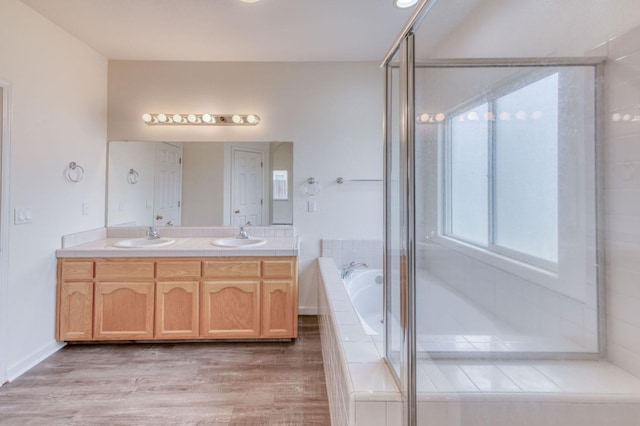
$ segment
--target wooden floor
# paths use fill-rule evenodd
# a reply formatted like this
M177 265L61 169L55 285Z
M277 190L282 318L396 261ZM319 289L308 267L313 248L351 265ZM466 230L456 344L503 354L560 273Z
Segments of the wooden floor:
M69 345L11 383L0 388L0 424L15 425L239 425L330 425L330 421L317 320L314 316L302 316L299 321L299 338L293 343L202 343L156 344Z

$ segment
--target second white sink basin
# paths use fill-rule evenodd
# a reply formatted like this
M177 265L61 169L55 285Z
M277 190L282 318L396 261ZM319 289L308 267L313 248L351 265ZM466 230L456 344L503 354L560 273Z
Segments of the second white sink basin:
M266 243L266 239L252 238L248 239L232 238L222 238L211 241L211 244L222 247L238 248L245 247L249 247L262 245Z
M167 238L152 239L140 238L136 239L122 240L115 243L114 242L114 246L120 248L148 248L166 246L172 244L176 241L175 240Z

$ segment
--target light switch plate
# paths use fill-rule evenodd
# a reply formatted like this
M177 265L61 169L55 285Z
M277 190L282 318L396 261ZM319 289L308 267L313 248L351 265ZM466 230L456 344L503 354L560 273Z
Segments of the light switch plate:
M14 211L14 224L27 224L32 223L32 216L31 209L29 208L15 208Z

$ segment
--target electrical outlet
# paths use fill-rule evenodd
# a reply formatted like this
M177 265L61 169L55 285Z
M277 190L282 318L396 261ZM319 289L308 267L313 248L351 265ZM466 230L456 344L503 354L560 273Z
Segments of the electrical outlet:
M317 209L316 200L309 200L308 203L308 212L316 212Z
M82 215L89 215L89 203L85 202L83 202L82 205Z

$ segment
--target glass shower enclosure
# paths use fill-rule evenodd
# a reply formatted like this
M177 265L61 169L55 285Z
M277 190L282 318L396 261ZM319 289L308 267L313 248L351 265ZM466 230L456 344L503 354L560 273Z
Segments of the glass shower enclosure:
M420 410L420 401L451 385L450 393L441 397L460 399L460 391L508 392L513 383L504 369L495 367L491 360L511 361L534 382L538 370L526 369L532 361L570 359L594 360L603 357L605 347L600 285L599 194L598 152L601 58L428 59L416 57L419 19L409 23L395 48L385 60L385 328L386 360L395 374L405 402L405 425L424 424L430 414ZM452 424L463 425L465 414L453 403L441 414Z

